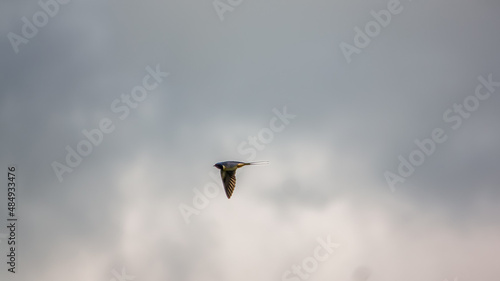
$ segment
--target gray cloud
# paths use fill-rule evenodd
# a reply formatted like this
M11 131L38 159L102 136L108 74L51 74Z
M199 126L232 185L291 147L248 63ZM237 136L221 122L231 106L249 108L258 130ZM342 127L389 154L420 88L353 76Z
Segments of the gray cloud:
M492 74L495 81L500 81L497 3L493 1L401 2L403 10L348 64L338 45L343 41L352 44L355 26L362 27L372 19L370 11L386 8L388 1L361 3L339 1L243 2L220 21L211 2L70 1L15 54L7 35L10 31L21 35L22 17L30 18L41 9L37 1L2 4L0 90L0 150L2 167L18 166L18 279L109 280L123 268L138 280L280 280L283 273L312 253L317 237L330 237L342 245L338 253L319 265L309 280L344 279L360 280L369 269L367 280L497 280L500 273L494 263L498 258L498 149L499 89L454 131L443 119L444 112L474 93L478 76ZM238 185L232 200L225 199L221 185L208 175L216 161L248 158L238 152L238 145L268 126L275 108L285 107L297 117L257 153L256 160L269 160L272 165L238 170ZM433 128L442 128L449 138L392 193L383 177L386 170L397 171L399 154L407 157L416 147L413 141L431 137ZM111 119L116 128L59 183L50 164L56 161L65 164L66 145L75 149L84 136L82 130L96 129L103 118ZM146 66L158 66L170 75L122 121L111 109L112 102L142 83ZM201 190L210 182L218 185L220 193L186 225L179 209L180 204L193 205L194 188ZM7 200L0 200L0 214L6 219ZM2 280L12 280L5 267L0 273ZM8 246L2 239L0 249L3 254Z

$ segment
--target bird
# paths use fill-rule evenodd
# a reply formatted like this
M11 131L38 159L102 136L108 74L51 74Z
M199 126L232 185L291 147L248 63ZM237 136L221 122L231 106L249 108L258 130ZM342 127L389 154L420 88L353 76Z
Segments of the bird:
M236 169L249 165L258 165L269 164L269 161L250 162L229 161L219 162L213 166L221 170L221 176L224 188L228 199L230 199L235 187L236 183L236 176L235 178Z

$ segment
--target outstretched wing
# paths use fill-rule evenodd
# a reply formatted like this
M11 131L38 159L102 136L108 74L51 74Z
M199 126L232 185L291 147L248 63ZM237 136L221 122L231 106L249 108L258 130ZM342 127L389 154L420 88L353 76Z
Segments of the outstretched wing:
M228 200L231 196L234 190L236 182L236 178L235 176L236 170L231 171L227 171L221 170L221 175L225 191L228 198Z

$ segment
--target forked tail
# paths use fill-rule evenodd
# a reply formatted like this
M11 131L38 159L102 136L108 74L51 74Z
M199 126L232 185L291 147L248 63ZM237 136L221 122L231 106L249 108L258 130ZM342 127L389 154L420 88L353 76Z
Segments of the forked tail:
M246 165L268 165L269 163L269 161L259 161L257 162L250 162L244 164Z

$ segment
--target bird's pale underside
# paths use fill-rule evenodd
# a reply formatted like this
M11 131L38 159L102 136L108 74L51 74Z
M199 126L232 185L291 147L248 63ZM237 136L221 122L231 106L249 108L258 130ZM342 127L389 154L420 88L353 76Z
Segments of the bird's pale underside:
M235 188L236 183L236 179L235 174L237 169L247 165L258 165L269 164L269 161L251 162L226 161L222 162L218 162L213 166L221 170L221 176L223 184L227 197L230 198Z

